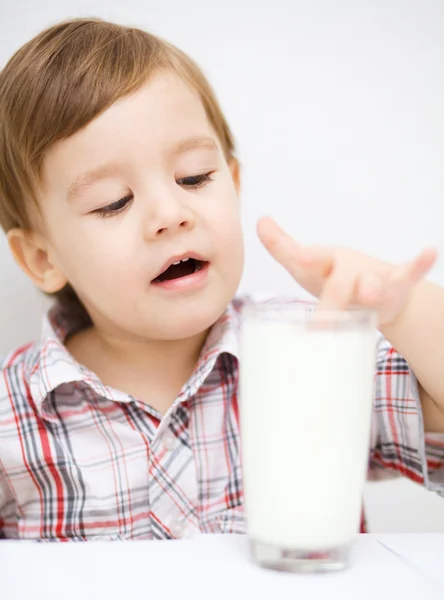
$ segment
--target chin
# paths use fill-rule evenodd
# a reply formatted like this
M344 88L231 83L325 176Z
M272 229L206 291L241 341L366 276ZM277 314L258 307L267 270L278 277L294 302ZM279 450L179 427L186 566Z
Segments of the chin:
M231 299L224 302L219 301L215 303L206 302L206 303L197 302L192 306L183 305L183 310L174 311L173 315L170 313L158 321L158 331L154 332L155 336L159 339L170 340L176 340L190 338L198 335L210 329L224 313Z

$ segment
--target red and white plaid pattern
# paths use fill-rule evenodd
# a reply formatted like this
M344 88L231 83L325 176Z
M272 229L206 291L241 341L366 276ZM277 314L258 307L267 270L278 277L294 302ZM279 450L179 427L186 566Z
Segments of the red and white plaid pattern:
M243 299L233 302L211 331L194 372L169 411L163 417L143 402L103 385L96 375L77 363L63 345L63 341L79 324L64 321L53 309L46 321L41 341L21 348L7 357L0 367L0 537L26 539L61 540L175 538L200 532L245 533L238 410L238 339ZM381 338L378 352L370 474L373 479L395 471L444 494L444 443L437 438L425 443L416 381L404 360ZM274 311L279 301L271 301ZM299 303L310 310L311 304Z

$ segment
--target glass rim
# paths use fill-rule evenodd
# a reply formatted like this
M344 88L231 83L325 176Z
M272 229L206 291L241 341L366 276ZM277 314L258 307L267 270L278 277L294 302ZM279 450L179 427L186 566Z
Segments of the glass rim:
M374 309L356 306L349 307L344 309L319 308L315 302L306 305L297 303L293 304L291 302L273 305L273 303L248 301L241 309L241 313L244 318L256 318L265 321L270 321L287 322L296 324L315 323L349 324L364 324L368 323L371 327L376 327L377 321L377 313Z

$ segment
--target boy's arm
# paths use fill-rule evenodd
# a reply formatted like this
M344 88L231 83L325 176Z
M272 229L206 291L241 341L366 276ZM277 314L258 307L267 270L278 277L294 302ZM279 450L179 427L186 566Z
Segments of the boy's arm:
M415 375L403 356L395 350L387 339L380 335L377 356L377 368L375 381L372 435L368 478L373 480L402 475L418 483L422 483L430 490L444 496L444 434L430 434L425 431L418 383Z
M411 298L402 312L391 324L381 328L383 334L391 344L406 360L418 380L419 395L421 400L424 424L424 428L426 432L444 433L444 289L428 281L422 281L413 288Z
M11 514L14 505L10 502L8 508L7 496L8 496L6 484L6 476L2 467L2 464L0 460L0 540L8 538L6 531L8 527L7 522L12 520L15 521L15 515Z

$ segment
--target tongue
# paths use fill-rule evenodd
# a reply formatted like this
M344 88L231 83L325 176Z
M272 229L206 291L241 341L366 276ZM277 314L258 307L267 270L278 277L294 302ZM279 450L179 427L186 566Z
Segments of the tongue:
M156 277L156 281L165 281L187 276L195 272L196 262L192 259L185 262L181 262L177 265L172 265L157 278Z

